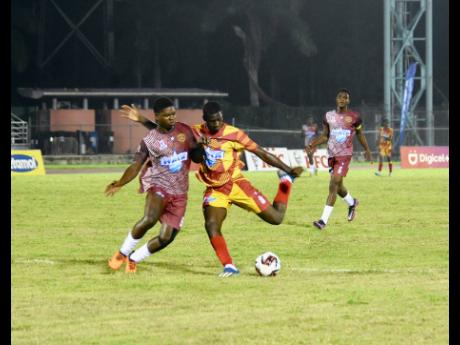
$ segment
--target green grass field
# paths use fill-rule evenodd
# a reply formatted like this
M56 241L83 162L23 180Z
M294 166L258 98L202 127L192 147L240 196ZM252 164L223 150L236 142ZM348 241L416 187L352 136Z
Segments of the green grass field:
M251 213L232 206L223 228L230 251L242 274L238 277L219 278L220 266L204 230L201 209L202 187L192 175L185 225L172 245L138 265L138 272L133 276L107 270L106 260L118 249L128 230L143 214L144 196L136 192L137 182L133 181L111 199L102 192L108 183L120 177L120 173L82 174L57 174L33 177L12 177L12 344L354 344L448 344L449 275L448 270L448 169L416 170L396 170L393 177L375 177L372 170L352 168L344 182L353 196L361 200L356 218L351 224L346 221L347 206L339 197L325 232L318 231L310 224L321 215L328 189L328 174L322 172L316 177L301 177L295 182L284 224L277 226L268 225ZM264 278L257 276L253 266L255 257L265 251L273 251L281 257L282 267L278 277ZM245 173L257 187L272 200L277 188L277 178L274 172ZM157 225L146 235L145 240L157 234Z

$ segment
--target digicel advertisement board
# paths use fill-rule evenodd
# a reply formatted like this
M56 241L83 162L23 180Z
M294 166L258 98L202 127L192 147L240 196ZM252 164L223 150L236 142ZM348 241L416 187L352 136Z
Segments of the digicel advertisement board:
M449 168L449 146L400 146L401 168Z

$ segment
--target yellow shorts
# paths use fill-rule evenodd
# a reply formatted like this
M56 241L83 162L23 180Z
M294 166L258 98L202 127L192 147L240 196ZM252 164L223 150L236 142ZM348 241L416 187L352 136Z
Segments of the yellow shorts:
M380 146L379 149L379 154L383 156L391 156L392 151L392 147L390 146Z
M247 179L243 178L228 183L220 187L209 187L204 191L203 207L207 206L220 207L228 209L233 204L249 211L252 211L257 214L267 209L271 204L265 196L253 186L251 184Z

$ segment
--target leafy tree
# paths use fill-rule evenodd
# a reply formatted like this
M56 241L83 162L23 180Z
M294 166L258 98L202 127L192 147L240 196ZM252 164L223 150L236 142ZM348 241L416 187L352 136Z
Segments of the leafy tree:
M263 1L245 0L218 0L212 2L203 16L202 29L208 32L215 31L224 20L229 20L235 34L241 41L244 51L242 63L248 75L250 103L253 106L260 106L260 98L267 103L280 103L265 93L259 84L259 72L261 60L264 53L277 37L277 33L282 32L286 33L299 53L306 57L316 54L316 46L312 39L308 26L299 15L302 5L302 0L288 0L284 1L268 0Z

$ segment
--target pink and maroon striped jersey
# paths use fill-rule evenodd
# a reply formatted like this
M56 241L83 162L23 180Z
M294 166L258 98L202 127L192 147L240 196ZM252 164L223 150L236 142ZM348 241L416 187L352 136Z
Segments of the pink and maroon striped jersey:
M189 150L195 147L196 142L191 129L188 125L180 122L176 122L175 127L167 133L160 132L157 128L152 130L143 138L141 143L138 148L139 154L148 150L149 159L140 176L141 187L139 191L144 192L153 186L158 186L172 195L182 195L187 193L189 184L189 172L191 160L190 161Z
M328 152L329 157L342 156L350 156L353 152L353 138L356 132L356 129L360 129L362 125L362 120L358 113L350 110L344 113L338 113L334 110L333 110L326 113L323 120L323 125L329 127Z

